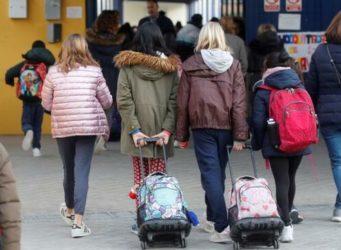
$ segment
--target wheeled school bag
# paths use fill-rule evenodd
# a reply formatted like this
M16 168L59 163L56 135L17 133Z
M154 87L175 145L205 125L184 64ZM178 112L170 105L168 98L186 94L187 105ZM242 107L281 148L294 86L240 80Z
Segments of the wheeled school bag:
M251 159L255 177L249 176L243 176L233 180L233 173L230 161L230 155L228 149L229 158L228 165L230 172L231 180L233 184L229 201L228 215L230 228L230 235L233 241L233 246L234 250L240 249L240 246L257 245L272 246L276 249L280 248L278 239L284 226L283 222L279 216L276 203L272 196L267 180L263 178L257 178L257 173L254 156L251 146L246 146L249 148L251 155Z
M138 234L142 249L146 249L147 246L150 246L157 241L171 241L183 248L186 248L186 237L190 234L191 228L191 224L187 217L187 211L182 193L177 179L164 173L157 172L151 174L145 178L138 190L138 197L139 205L137 213L137 223L139 230ZM149 138L146 142L154 143L159 139ZM166 155L165 146L163 146L164 159L166 163ZM142 161L142 150L139 146L141 163Z

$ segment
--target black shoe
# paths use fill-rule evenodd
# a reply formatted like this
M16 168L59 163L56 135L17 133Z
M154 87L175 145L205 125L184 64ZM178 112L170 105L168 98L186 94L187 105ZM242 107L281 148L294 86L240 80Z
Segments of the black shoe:
M302 216L300 216L298 211L297 209L293 209L289 212L291 213L289 214L293 225L294 224L298 224L302 222L304 220Z

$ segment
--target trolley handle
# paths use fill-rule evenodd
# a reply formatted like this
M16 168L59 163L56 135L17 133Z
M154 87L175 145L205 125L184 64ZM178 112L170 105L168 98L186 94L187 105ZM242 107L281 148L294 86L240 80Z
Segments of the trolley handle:
M153 143L155 147L156 142L162 138L158 137L152 137L150 138L141 138L137 140L138 147L139 149L140 165L143 169L143 157L142 146L138 143L143 140L147 143ZM165 172L167 172L167 163L166 148L164 143L162 146L163 153L163 157L165 164ZM142 176L143 175L143 171L141 171Z
M245 148L249 150L250 152L252 164L252 168L254 173L254 177L258 178L257 168L256 167L256 163L253 150L251 145L250 143L246 143L245 146ZM231 151L233 147L232 145L228 145L227 148L228 162L228 166L230 174L231 180L232 185L234 186L235 182L235 180L233 176L233 172L231 162L231 155L230 151Z

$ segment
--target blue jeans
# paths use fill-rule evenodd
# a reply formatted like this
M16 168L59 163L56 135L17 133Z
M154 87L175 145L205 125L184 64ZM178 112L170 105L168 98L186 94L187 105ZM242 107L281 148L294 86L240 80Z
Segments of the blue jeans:
M205 198L207 213L207 220L215 222L215 230L218 232L222 232L228 225L228 218L224 194L225 188L224 184L226 176L225 172L228 159L227 152L227 145L231 145L233 141L232 138L232 134L230 130L208 129L192 129L195 153L201 174L201 180L202 186L205 192Z
M64 195L66 206L69 208L74 208L76 214L83 215L85 210L88 187L90 168L92 160L96 136L71 136L73 137L57 138L57 142L60 155L62 159L64 171L64 179L63 183L64 189Z
M331 161L332 171L334 179L337 189L338 193L336 199L335 207L341 209L341 130L337 129L329 129L321 128L321 133L324 139L327 146L330 160Z
M22 124L22 129L25 134L28 130L32 130L34 135L33 137L32 148L41 148L40 139L41 141L41 130L43 119L44 111L42 106L40 102L35 103L31 103L23 102Z

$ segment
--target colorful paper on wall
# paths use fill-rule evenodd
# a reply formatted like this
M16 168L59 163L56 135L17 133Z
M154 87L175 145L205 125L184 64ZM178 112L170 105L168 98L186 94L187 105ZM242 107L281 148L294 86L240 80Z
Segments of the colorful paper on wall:
M289 55L295 59L300 65L303 72L308 72L312 55L319 44L326 42L325 32L291 32L289 33L278 33L284 43L285 48Z

